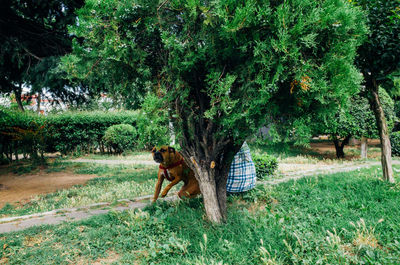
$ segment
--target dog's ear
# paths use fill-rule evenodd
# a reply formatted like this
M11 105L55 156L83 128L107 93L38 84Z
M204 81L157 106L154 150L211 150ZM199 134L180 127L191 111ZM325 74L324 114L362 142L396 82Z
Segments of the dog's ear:
M168 151L171 153L174 153L175 155L175 148L171 147L168 147Z
M156 152L156 147L155 145L151 151L152 153L155 152Z

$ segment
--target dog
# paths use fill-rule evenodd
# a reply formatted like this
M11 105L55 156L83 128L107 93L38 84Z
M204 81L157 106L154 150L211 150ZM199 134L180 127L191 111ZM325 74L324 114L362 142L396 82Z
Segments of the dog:
M178 193L178 196L182 199L184 197L188 198L192 198L200 194L200 190L198 182L195 177L194 172L188 167L183 158L181 154L172 147L163 145L159 148L154 147L151 152L155 162L160 163L159 167L158 176L158 180L156 185L153 199L153 203L158 199L164 179L166 179L171 182L164 189L161 194L161 197L165 197L171 188L182 180L184 184Z

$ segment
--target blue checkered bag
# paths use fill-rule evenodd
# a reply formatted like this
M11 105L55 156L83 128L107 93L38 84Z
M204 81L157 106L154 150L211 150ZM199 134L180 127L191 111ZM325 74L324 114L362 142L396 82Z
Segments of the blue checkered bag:
M246 142L245 141L239 152L235 156L230 167L227 183L227 192L242 192L247 191L255 187L256 179L256 173L255 166L253 162L251 157L250 150Z

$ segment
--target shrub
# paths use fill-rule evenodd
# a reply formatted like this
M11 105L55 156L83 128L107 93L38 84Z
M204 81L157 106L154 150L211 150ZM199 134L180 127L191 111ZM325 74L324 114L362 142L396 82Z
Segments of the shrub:
M11 161L11 155L24 153L25 154L30 153L33 146L41 155L43 152L54 152L58 151L65 155L73 153L89 153L99 151L106 152L103 139L105 131L111 126L121 124L129 124L135 128L136 145L133 147L136 149L146 149L158 144L169 144L170 138L167 116L163 113L146 111L125 111L103 112L99 111L85 112L67 112L45 116L35 114L27 112L23 113L0 108L0 156L5 160ZM39 137L33 144L26 140L34 134ZM151 102L148 106L152 106Z
M129 124L136 127L137 116L137 112L133 111L115 112L107 112L95 111L91 112L66 112L61 114L51 115L47 117L49 128L49 133L51 136L52 141L48 142L48 150L54 149L64 154L75 152L88 153L98 150L104 152L103 137L105 132L110 126L120 124Z
M119 125L114 125L108 128L105 133L103 139L106 145L111 148L117 153L121 153L125 151L134 149L134 146L137 141L137 136L136 129L132 125L126 124L117 124Z
M257 179L261 180L263 179L267 176L272 175L276 171L278 166L278 162L276 158L270 155L264 154L263 155L253 154L252 156L256 169L256 173Z
M29 154L30 158L39 161L43 161L43 154L45 147L45 143L47 142L46 125L44 117L28 112L13 111L1 108L0 111L0 153L2 161L8 160L12 161L12 156L17 157L17 154L23 154L25 158Z
M391 148L392 152L392 156L400 156L400 131L396 132L392 132L390 136Z

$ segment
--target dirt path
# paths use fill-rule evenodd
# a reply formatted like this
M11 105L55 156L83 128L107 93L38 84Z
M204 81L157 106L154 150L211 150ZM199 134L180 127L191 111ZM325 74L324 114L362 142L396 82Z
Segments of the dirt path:
M57 172L47 173L43 169L33 174L22 175L18 175L11 173L0 175L0 209L7 203L10 203L15 205L28 203L32 197L41 194L51 193L61 189L69 188L75 185L84 184L90 179L98 177L97 175L79 174L75 174L71 172Z
M75 221L88 218L95 215L104 214L111 210L118 211L143 208L150 203L151 194L131 200L119 200L120 205L111 207L109 203L100 203L84 207L65 209L59 209L48 212L16 217L0 218L0 234L21 230L34 226L48 224L58 224L65 221ZM316 176L320 174L331 174L335 173L353 171L358 169L367 168L380 165L380 162L368 162L361 164L356 164L350 165L346 164L342 165L332 165L320 166L317 170L315 169L300 171L293 173L288 173L282 176L282 178L269 181L264 181L258 182L258 185L275 185L292 180L296 180L302 178L310 176ZM179 199L176 195L165 198L165 200L173 201ZM393 161L393 164L399 165L400 161Z

